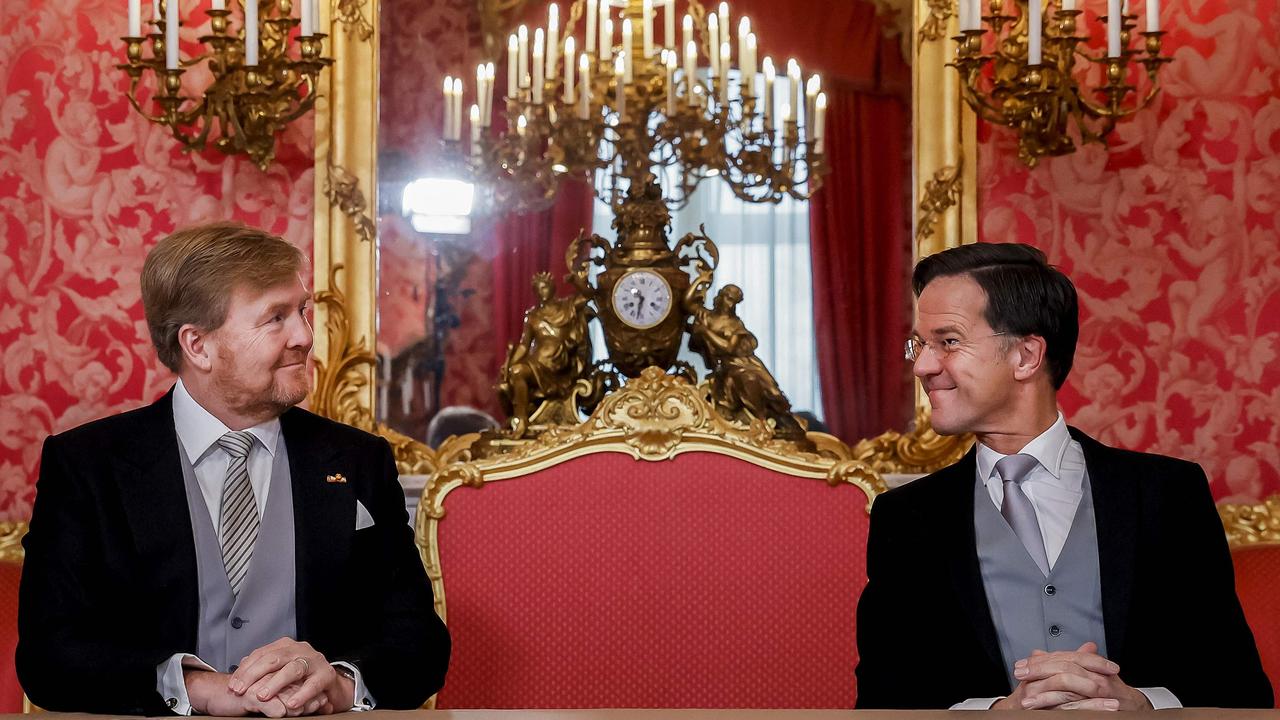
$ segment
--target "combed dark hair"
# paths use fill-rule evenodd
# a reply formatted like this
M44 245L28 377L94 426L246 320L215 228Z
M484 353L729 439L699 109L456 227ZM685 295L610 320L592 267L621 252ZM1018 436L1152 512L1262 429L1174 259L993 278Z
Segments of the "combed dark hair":
M1043 337L1046 343L1046 357L1054 389L1061 389L1071 369L1079 334L1078 301L1074 285L1061 271L1049 264L1043 252L1029 245L1013 243L978 243L950 249L924 258L915 267L912 280L914 293L918 298L929 283L940 277L968 275L981 287L988 299L984 318L995 332L1021 337L1036 335Z

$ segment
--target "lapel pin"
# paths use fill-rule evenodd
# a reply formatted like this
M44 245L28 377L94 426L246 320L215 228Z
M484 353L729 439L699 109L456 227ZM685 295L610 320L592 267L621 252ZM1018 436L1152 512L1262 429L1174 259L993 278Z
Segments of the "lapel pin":
M347 483L347 480L343 474L338 473L336 474L326 475L326 483L334 483L343 484Z

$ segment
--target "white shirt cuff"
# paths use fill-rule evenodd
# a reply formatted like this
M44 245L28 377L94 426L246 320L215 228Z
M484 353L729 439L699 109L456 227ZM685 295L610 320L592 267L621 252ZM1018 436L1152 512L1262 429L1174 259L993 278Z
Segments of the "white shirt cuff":
M1163 687L1156 687L1152 688L1136 688L1145 695L1155 710L1183 708L1183 706L1177 697L1171 692Z
M978 698L972 698L953 705L948 709L952 710L988 710L997 702L1006 696L996 696L998 697Z
M178 715L193 715L183 673L183 668L193 668L215 672L213 668L194 655L185 653L177 653L157 666L156 671L158 692L171 711Z
M357 712L361 711L371 710L376 707L376 701L365 686L359 669L353 664L343 661L330 663L335 666L340 666L349 669L353 675L354 689L353 706L348 710Z

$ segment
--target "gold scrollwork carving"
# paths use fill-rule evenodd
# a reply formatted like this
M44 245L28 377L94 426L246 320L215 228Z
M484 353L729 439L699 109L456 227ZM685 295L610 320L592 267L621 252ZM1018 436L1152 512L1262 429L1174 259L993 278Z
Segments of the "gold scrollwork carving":
M24 550L21 543L29 527L26 522L0 522L0 562L15 563L22 563L24 558Z
M310 400L310 407L315 413L371 432L374 424L371 411L360 402L360 396L367 378L360 367L376 365L376 358L365 337L354 338L346 307L346 298L336 278L344 266L336 263L330 269L329 290L318 291L315 295L315 304L327 308L325 327L329 340L328 358L315 358L316 380Z
M364 9L368 0L337 0L334 10L334 19L344 26L344 30L348 38L352 38L367 42L371 39L374 33L374 27L365 16Z
M914 429L906 433L890 431L871 439L861 441L852 448L852 457L865 463L881 474L914 474L934 472L958 461L968 450L973 440L972 435L952 436L942 436L933 431L929 421L929 413L927 407L917 407L914 423Z
M931 180L926 183L923 196L920 201L916 235L916 246L934 234L937 222L947 210L958 202L963 191L962 173L963 169L963 159L955 165L944 167L935 172Z
M1280 493L1267 498L1264 502L1250 505L1240 504L1222 504L1217 507L1224 526L1229 543L1233 548L1259 544L1280 543Z
M920 27L918 33L920 43L935 42L946 37L949 19L953 16L953 9L957 0L927 0L929 13L924 22Z
M348 170L338 165L329 165L324 188L324 192L330 203L337 206L339 210L349 217L355 225L357 235L362 241L373 243L376 231L375 221L368 214L368 203L359 186L359 178Z

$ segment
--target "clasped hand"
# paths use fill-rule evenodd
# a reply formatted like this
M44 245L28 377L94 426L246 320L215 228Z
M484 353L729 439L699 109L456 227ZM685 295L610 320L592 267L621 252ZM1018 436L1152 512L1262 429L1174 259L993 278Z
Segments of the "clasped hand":
M193 709L200 713L219 716L240 716L250 714L260 714L275 718L307 715L328 714L349 709L354 702L354 681L337 672L325 657L307 643L282 638L252 652L241 661L234 673L226 674L190 670L186 675L187 689Z
M1096 642L1085 642L1076 652L1048 652L1037 650L1028 658L1020 660L1014 665L1014 674L1019 683L1012 694L996 703L992 709L1077 709L1105 711L1151 709L1151 704L1143 693L1125 684L1119 677L1119 665L1099 655Z

